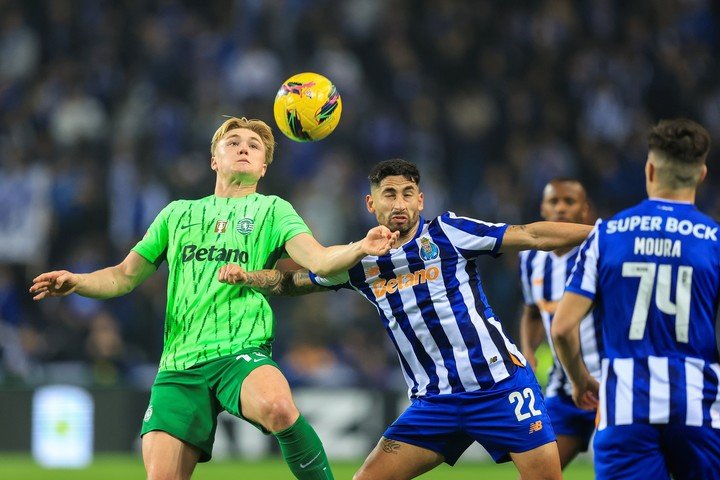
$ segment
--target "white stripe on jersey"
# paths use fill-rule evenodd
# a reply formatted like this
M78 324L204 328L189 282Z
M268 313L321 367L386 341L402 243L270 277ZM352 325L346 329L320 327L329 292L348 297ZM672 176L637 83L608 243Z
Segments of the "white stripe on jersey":
M468 274L465 269L466 261L460 254L457 258L457 266L456 277L460 283L460 292L472 323L478 332L479 337L483 354L488 364L490 372L495 382L498 382L510 376L510 374L502 361L491 362L490 359L494 357L498 359L503 357L492 339L483 319L477 311L475 307L475 299L470 287ZM446 224L441 225L445 231Z
M617 379L614 406L615 404L615 425L627 425L633 423L633 380L634 360L631 358L613 359L613 369Z
M720 429L720 388L718 388L715 401L711 404L710 410L711 424L713 428ZM713 371L718 379L720 379L720 365L716 364L711 364L710 367Z
M598 220L594 229L590 235L594 234L590 245L586 252L586 260L584 266L584 273L581 284L581 289L594 294L596 293L597 278L597 269L599 254L599 247L598 243L599 235L598 229L601 224L601 220ZM585 245L581 245L581 249Z
M417 395L425 395L427 392L426 388L430 383L430 378L420 362L410 342L395 318L392 313L392 309L388 302L378 302L378 308L382 309L383 315L389 319L388 327L399 349L398 354L402 351L402 356L410 367L418 385ZM412 389L412 380L405 374L405 379L408 384L408 395ZM406 369L402 369L404 375Z
M650 394L649 417L649 422L662 424L668 423L670 414L670 389L668 363L667 357L655 357L651 356L647 358L650 376L649 389Z
M608 376L609 366L609 359L606 358L601 360L601 378L599 390L598 422L597 430L602 430L607 427L607 391L606 384Z
M686 425L693 426L702 426L703 422L703 415L702 406L704 382L703 370L704 364L703 360L695 358L686 358L685 363L687 410L686 417Z
M504 343L509 352L513 354L523 365L527 365L527 361L518 348L511 342L509 340L503 331L502 324L493 317L487 318L487 322L494 326L497 330L501 332L503 337Z
M454 246L466 250L492 250L497 242L493 237L478 237L471 235L446 223L440 222L439 224ZM450 211L451 218L461 218L468 221L482 225L495 226L500 226L504 224L492 224L464 217L457 217Z
M452 311L446 311L452 308L448 305L443 309L443 304L435 301L434 306L443 330L447 336L452 347L459 379L463 386L468 391L474 391L480 389L480 385L472 368L472 363L469 356L469 352L467 348L458 324ZM427 286L429 293L432 298L447 296L447 287L444 279L441 275L437 282L427 282Z
M448 379L448 372L440 350L432 335L428 332L424 332L427 328L424 320L421 315L416 315L412 311L406 310L408 322L411 326L413 331L417 334L418 341L422 343L423 347L434 363L438 377L438 388L440 394L448 394L453 392ZM410 306L415 305L415 294L412 288L398 289L403 305ZM405 264L407 256L403 253L398 256L403 259ZM385 304L389 302L381 302Z

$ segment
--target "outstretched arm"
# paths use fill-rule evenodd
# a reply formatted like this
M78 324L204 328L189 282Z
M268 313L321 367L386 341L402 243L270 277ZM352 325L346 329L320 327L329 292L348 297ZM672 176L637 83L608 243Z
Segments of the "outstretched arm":
M154 265L132 250L120 264L90 273L82 274L73 273L65 270L46 272L33 279L33 284L29 290L34 300L38 301L49 296L64 296L74 293L87 297L102 299L120 296L128 293L149 277L156 269Z
M228 264L219 269L218 280L223 283L246 286L257 290L266 295L283 296L297 296L317 292L329 291L311 282L308 270L295 270L283 272L276 270L261 270L248 272L238 265Z
M371 229L363 240L347 245L324 247L310 235L306 233L298 234L286 242L285 247L290 257L303 267L321 276L330 276L349 269L367 255L375 255L380 256L385 254L393 247L399 236L399 232L391 232L387 227L378 226Z
M566 290L559 304L551 325L551 333L555 350L573 385L573 399L578 407L586 409L592 409L597 407L599 386L597 381L591 376L582 358L579 331L581 321L587 314L592 307L592 301L587 297Z
M572 223L542 221L524 225L512 225L508 227L504 234L500 251L502 252L528 250L538 250L551 251L556 249L580 245L585 239L592 229L592 226Z

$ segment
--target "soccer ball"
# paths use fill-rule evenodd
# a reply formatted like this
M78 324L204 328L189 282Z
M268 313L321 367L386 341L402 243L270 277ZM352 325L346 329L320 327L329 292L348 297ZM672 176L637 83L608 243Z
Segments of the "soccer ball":
M341 98L336 88L329 79L316 73L306 72L294 75L285 81L278 91L274 103L274 116L279 129L289 138L298 142L309 142L323 139L335 129L340 119L342 108Z

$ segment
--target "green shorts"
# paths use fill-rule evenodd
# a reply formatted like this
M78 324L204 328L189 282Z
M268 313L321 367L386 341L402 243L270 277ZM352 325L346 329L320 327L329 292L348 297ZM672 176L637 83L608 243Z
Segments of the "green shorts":
M277 368L277 364L270 358L270 348L252 348L180 371L159 371L151 390L150 402L143 420L141 436L151 431L160 430L201 449L200 463L211 459L218 414L224 410L242 419L240 404L240 392L243 381L256 368L263 365L271 365ZM250 422L266 434L270 433L257 423Z

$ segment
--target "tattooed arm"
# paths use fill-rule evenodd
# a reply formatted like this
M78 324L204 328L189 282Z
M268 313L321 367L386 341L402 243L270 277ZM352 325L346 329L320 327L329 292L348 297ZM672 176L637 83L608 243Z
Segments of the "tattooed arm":
M561 248L579 245L583 242L593 227L588 225L570 223L541 221L523 225L509 225L505 232L500 250L502 252L528 250L533 249L549 251Z
M219 272L218 280L223 283L246 286L254 289L266 295L283 296L297 296L317 292L328 291L328 289L314 284L310 279L308 270L303 269L284 272L277 270L261 270L250 272L245 271L242 267L234 264L229 264L222 267Z

